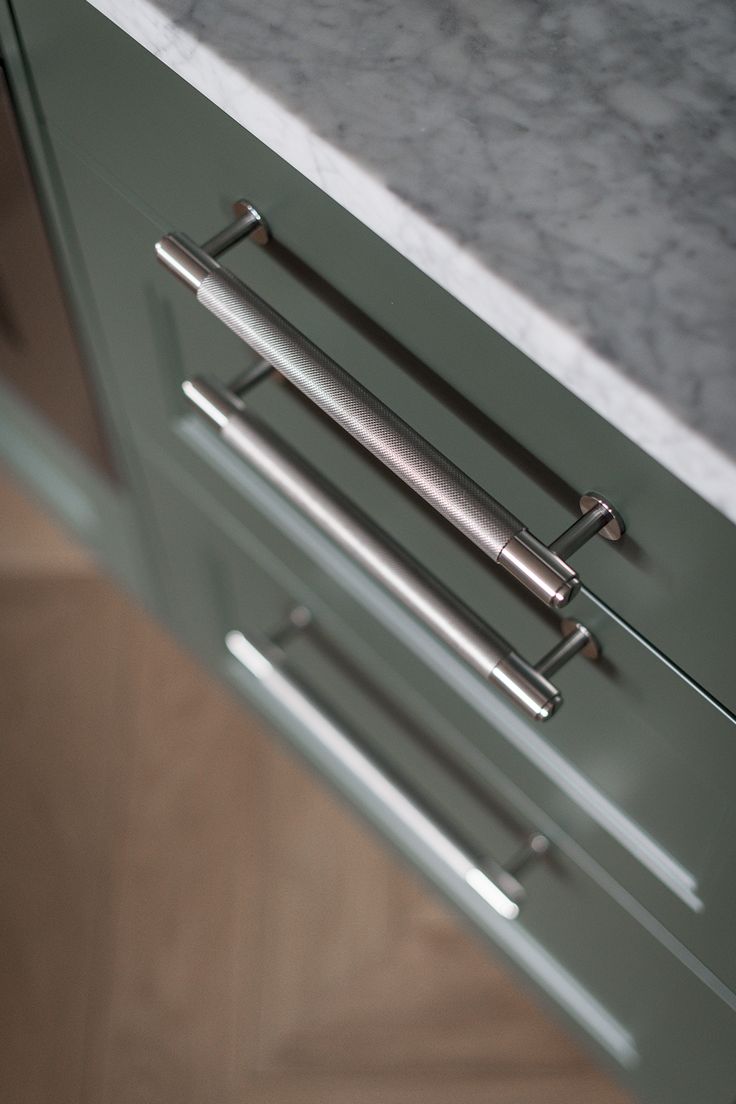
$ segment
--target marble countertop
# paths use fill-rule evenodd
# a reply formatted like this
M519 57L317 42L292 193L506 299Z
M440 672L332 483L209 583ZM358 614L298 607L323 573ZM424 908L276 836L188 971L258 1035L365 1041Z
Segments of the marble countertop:
M736 12L729 0L641 0L613 5L600 0L543 5L536 0L268 0L90 0L100 10L336 200L731 519L736 521L736 35Z

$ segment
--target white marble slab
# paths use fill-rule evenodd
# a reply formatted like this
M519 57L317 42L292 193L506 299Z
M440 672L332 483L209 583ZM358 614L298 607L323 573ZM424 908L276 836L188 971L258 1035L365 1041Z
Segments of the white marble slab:
M610 5L601 0L543 6L528 0L400 0L306 0L300 5L278 0L90 0L101 11L348 210L723 513L736 522L736 241L735 9L721 0L643 0L637 5Z

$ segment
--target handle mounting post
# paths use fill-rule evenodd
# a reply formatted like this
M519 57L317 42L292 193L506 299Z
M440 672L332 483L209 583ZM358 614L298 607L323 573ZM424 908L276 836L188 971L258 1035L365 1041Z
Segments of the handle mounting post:
M218 258L236 244L248 237L258 245L266 245L270 239L270 233L267 223L256 208L247 200L241 198L235 201L232 206L235 219L200 247L204 252L213 257Z

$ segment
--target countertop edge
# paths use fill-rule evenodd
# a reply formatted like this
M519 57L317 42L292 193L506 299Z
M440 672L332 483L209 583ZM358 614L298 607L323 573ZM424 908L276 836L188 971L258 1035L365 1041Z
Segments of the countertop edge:
M736 522L736 462L670 411L652 394L598 355L568 329L496 275L354 161L310 130L308 126L209 47L175 24L149 0L137 0L123 8L119 0L87 0L92 5L360 221L526 355L732 522Z

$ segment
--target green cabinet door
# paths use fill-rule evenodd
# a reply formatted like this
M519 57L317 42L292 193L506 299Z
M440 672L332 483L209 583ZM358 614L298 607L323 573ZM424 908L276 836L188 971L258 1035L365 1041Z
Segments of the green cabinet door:
M106 353L97 318L87 304L84 266L80 263L53 156L38 114L30 75L8 6L0 0L0 43L3 52L0 73L0 175L5 203L0 220L0 285L3 289L3 324L0 339L0 458L41 502L94 553L100 562L152 609L156 607L156 585L136 502L134 466L111 414L103 364Z

